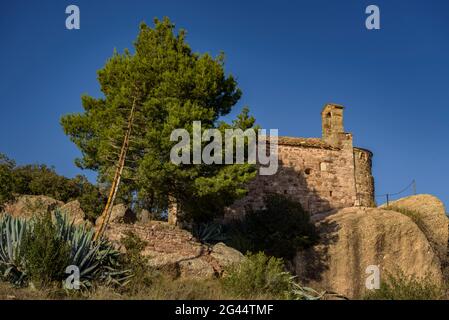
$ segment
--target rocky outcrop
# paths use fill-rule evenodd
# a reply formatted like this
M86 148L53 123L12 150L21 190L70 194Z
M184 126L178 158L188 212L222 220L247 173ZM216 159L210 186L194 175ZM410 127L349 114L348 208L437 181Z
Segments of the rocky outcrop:
M134 211L132 211L129 207L124 204L118 204L113 206L111 214L109 221L111 223L122 223L131 224L136 222L137 221L137 217ZM100 225L103 219L102 215L96 219L97 220L95 224L96 226Z
M119 250L125 250L121 244L121 239L130 231L147 243L142 253L149 258L149 266L169 272L175 277L194 278L210 278L220 276L229 265L240 262L245 258L240 252L221 243L211 246L204 245L196 240L190 232L171 225L165 222L155 221L147 223L138 223L131 225L125 224L111 223L106 231L106 235L115 245Z
M439 257L441 261L446 261L448 249L449 227L449 222L444 205L439 199L431 195L424 194L406 197L389 203L389 206L383 205L382 208L386 208L390 210L395 210L402 211L406 214L409 213L426 236Z
M73 201L69 202L68 203L60 207L59 209L63 214L67 214L71 222L72 220L74 224L80 224L85 222L85 214L83 210L81 208L80 204L78 200Z
M146 223L150 222L152 220L152 216L149 210L144 209L142 210L141 210L137 216L137 219L139 222Z
M78 224L85 223L85 214L81 208L78 200L72 201L65 204L62 202L47 196L37 195L24 195L17 197L16 201L8 204L5 208L4 212L16 217L29 218L51 211L59 210L60 212L68 215L69 220L74 222L74 224Z
M48 211L52 211L64 205L64 203L49 197L40 195L24 195L17 197L16 201L15 201L6 205L4 211L15 217L30 218L40 213L44 213Z
M319 244L308 250L298 253L294 260L294 269L302 281L315 288L333 291L351 298L357 298L364 294L366 280L368 276L366 269L370 266L379 266L381 278L389 273L394 275L400 272L404 275L419 278L430 277L436 283L443 283L443 278L440 259L424 234L412 219L403 214L394 211L372 208L355 207L343 209L320 220L317 224L321 239Z

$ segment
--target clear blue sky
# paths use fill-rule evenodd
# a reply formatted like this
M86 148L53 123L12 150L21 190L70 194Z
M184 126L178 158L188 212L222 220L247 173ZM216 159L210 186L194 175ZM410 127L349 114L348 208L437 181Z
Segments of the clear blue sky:
M345 129L354 134L355 145L373 150L377 194L397 191L416 178L418 192L435 194L449 206L449 124L449 1L412 1L408 0L370 1L261 1L195 1L114 1L84 0L33 1L13 0L0 3L0 152L6 153L20 164L43 163L54 165L58 173L71 176L81 172L72 162L80 153L64 134L59 124L61 115L81 110L80 94L100 95L96 74L116 47L119 51L131 46L141 21L151 23L154 17L169 16L176 25L188 31L188 42L195 51L216 54L222 49L227 55L226 70L237 77L244 95L233 115L247 104L263 128L279 128L281 136L320 136L320 110L327 101L346 105ZM370 4L379 5L381 12L381 31L368 31L365 27L365 8ZM70 4L79 5L81 12L81 30L65 30L65 7Z

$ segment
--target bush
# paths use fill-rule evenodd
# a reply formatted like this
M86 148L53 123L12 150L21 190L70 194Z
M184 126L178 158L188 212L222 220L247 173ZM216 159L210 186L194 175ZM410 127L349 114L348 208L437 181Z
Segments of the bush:
M292 289L293 278L289 273L284 270L284 263L282 259L266 256L264 253L260 252L256 254L247 254L245 259L242 263L233 266L228 269L226 274L222 281L224 289L231 294L239 298L252 298L256 297L279 298L288 298Z
M44 195L55 199L64 202L75 200L79 200L81 208L84 212L89 220L94 221L101 213L106 202L106 196L101 192L99 187L89 182L86 177L79 175L72 179L67 178L57 174L54 168L39 164L33 165L16 166L15 162L4 155L0 153L0 212L3 208L5 203L14 199L14 195Z
M440 286L436 285L429 276L422 279L415 279L405 276L402 272L395 275L388 275L385 281L382 281L379 289L366 292L363 298L367 300L437 300L444 299L446 295L446 290Z
M242 221L237 221L230 224L228 228L230 235L229 245L244 252L249 251L253 252L262 251L269 255L286 259L292 259L297 251L308 247L314 244L318 238L315 226L311 223L309 214L305 212L300 204L278 194L271 194L265 197L265 209L251 211L246 215Z
M0 278L19 286L25 285L30 279L37 285L45 285L55 281L59 282L66 277L65 270L68 265L78 266L80 273L80 284L82 288L91 288L94 281L108 285L124 285L130 278L130 270L123 270L121 263L121 254L104 238L94 242L94 230L84 225L75 226L66 216L56 212L53 219L49 213L37 219L29 220L24 220L5 215L0 218Z
M27 229L23 245L25 264L28 276L34 283L40 286L46 285L53 281L62 281L65 276L65 268L69 265L70 255L70 248L67 242L58 236L57 230L52 221L51 214L47 213L36 220L32 228Z
M107 199L106 196L101 193L98 187L92 184L83 176L78 176L71 180L75 183L77 190L77 194L76 199L80 202L80 206L84 213L87 219L93 222L100 216L106 204Z
M136 234L131 231L127 231L121 241L126 250L126 253L124 257L124 265L132 272L132 277L127 285L124 289L129 293L135 293L140 291L144 287L152 285L157 275L156 271L151 268L148 263L148 258L143 256L142 252L147 244L147 242L140 239Z
M0 153L0 211L3 209L4 205L9 201L14 199L13 192L14 186L13 173L12 171L16 164L6 156Z

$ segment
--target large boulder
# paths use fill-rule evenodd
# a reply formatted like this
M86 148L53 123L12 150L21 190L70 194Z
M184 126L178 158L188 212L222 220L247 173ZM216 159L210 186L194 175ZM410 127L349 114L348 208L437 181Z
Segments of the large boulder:
M26 219L49 212L53 212L57 210L68 216L69 220L75 224L85 223L85 214L82 209L78 200L72 201L65 204L62 202L47 196L39 195L23 195L18 197L15 201L6 205L4 212L16 217L26 218Z
M417 224L424 233L437 253L441 261L446 261L448 250L449 226L449 222L444 205L439 199L431 195L424 194L406 197L389 203L389 205L384 204L381 208L386 208L390 210L395 210L402 211L412 216Z
M64 203L47 196L39 195L24 195L17 197L16 201L10 203L5 206L4 212L9 214L15 217L30 218L38 214L46 213L46 212L54 210L64 205Z
M67 215L68 216L70 221L77 225L77 224L81 224L85 222L85 214L80 205L79 201L75 200L67 203L59 208L60 212Z
M122 223L132 223L136 222L137 218L135 213L127 206L123 204L118 204L114 206L113 207L110 219L111 222Z
M147 223L151 221L152 220L152 216L151 212L146 209L142 209L137 216L138 221L142 223Z
M122 223L131 224L136 222L137 221L137 217L136 213L127 206L124 204L118 204L113 206L111 214L109 221L111 223ZM103 220L103 216L101 214L97 219L95 223L95 226L100 226Z
M145 242L145 247L142 254L147 257L149 266L158 269L169 272L175 277L204 279L221 276L226 268L232 264L240 262L245 258L240 252L221 243L211 246L204 245L196 240L191 233L178 227L170 225L166 222L154 221L147 223L137 223L132 225L116 223L111 223L106 230L106 235L119 250L124 251L121 240L127 233L131 232L136 235Z
M239 251L220 242L211 247L210 256L215 259L222 268L225 268L232 265L240 263L244 259L244 255Z
M327 216L317 223L321 239L319 244L308 250L299 252L293 261L295 272L303 282L315 288L332 291L354 299L362 296L365 290L365 283L368 276L367 271L368 266L378 266L381 278L387 274L401 274L418 278L430 277L437 284L441 284L443 280L440 260L425 235L410 217L397 212L375 208L367 208L356 207L338 210L335 214Z

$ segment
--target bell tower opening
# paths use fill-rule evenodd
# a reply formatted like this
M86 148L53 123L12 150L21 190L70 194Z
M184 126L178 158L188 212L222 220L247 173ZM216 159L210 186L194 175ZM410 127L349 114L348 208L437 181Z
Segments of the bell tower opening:
M326 104L322 111L322 139L326 142L334 146L339 146L343 137L344 133L343 118L343 113L344 107L340 105L334 104Z

